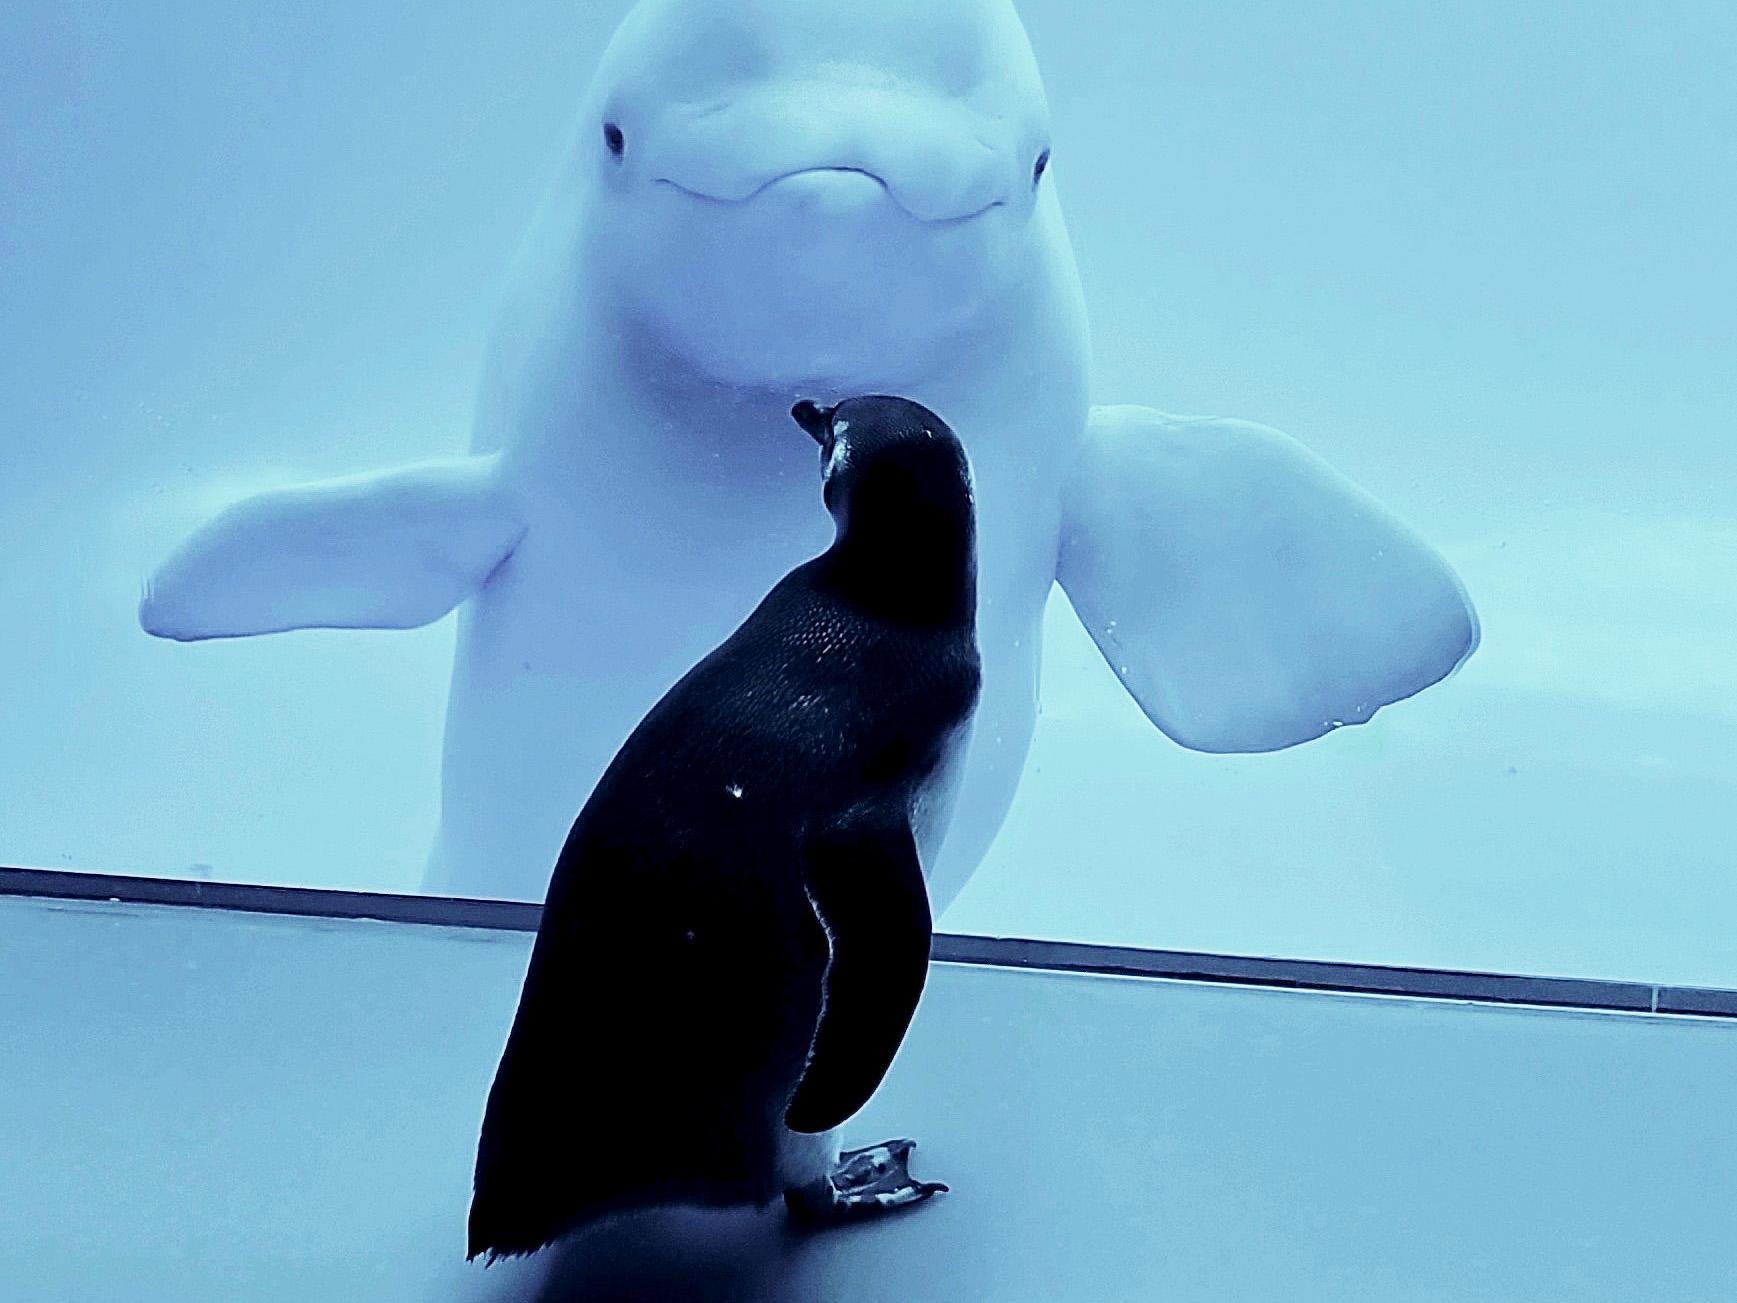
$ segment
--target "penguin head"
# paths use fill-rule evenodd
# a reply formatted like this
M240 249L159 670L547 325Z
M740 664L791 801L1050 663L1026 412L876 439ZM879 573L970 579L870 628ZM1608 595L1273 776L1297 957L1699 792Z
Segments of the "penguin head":
M824 407L804 399L792 408L792 417L819 444L824 501L835 522L838 536L832 551L835 573L845 577L859 599L912 617L950 622L970 618L975 602L975 534L973 488L968 460L958 437L940 417L919 403L875 394Z
M850 399L829 408L804 399L793 406L792 417L819 445L825 502L842 531L864 513L906 518L914 524L933 517L936 525L951 517L969 527L973 496L968 462L957 436L939 416L917 403L902 398L874 395Z

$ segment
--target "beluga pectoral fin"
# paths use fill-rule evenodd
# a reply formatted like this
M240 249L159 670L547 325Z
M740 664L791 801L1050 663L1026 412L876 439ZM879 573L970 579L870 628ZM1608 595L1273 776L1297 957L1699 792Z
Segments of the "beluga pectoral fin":
M437 620L476 590L515 549L526 528L521 512L496 475L497 455L431 461L394 470L263 492L226 509L189 537L149 579L138 613L142 628L156 636L185 641L251 635L303 628L412 628Z
M1094 408L1065 502L1057 578L1100 650L1149 718L1181 745L1208 752L1256 752L1286 748L1356 722L1445 678L1470 656L1480 639L1477 617L1465 590L1445 559L1379 504L1293 440L1271 428L1237 420L1176 418L1142 406Z

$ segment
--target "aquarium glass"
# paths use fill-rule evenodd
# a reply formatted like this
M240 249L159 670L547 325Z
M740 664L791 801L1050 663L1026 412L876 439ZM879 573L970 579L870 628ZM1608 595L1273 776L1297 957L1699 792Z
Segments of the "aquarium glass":
M321 602L411 624L445 593L460 609L412 629L323 629L182 641L141 629L141 595L175 551L234 503L469 452L479 405L568 420L596 387L582 367L486 366L492 347L534 352L583 310L596 346L661 384L662 353L601 290L552 314L517 310L507 288L531 258L586 278L600 258L660 286L656 311L714 331L716 369L773 364L750 288L860 249L884 274L800 308L848 343L856 303L907 296L906 373L954 299L880 246L873 224L833 247L717 234L703 273L657 255L661 216L625 217L564 257L525 235L575 141L639 167L645 149L694 185L729 190L801 128L811 165L851 170L802 202L855 205L876 179L907 220L965 223L1007 180L981 160L1013 148L1068 232L1045 256L1076 259L1090 339L1089 399L1228 421L1168 426L1177 455L1101 472L1098 496L1074 494L1078 463L1052 454L982 490L986 513L1017 497L1036 559L984 565L984 602L1041 604L1041 676L998 625L995 664L1025 664L1042 707L1001 833L938 924L948 930L1236 953L1737 986L1737 62L1737 10L1726 4L1289 2L1018 4L1048 101L1032 100L1011 21L984 0L690 6L689 51L595 105L586 91L626 2L475 4L17 1L0 10L0 864L311 887L536 897L524 865L518 812L564 791L563 740L575 726L622 733L680 671L659 631L726 628L827 535L810 448L801 515L775 479L782 451L697 466L655 425L609 428L611 455L539 473L528 525L448 465L410 486L387 547L336 488L316 526L233 555L202 582L234 621L270 624L312 567L337 566ZM1247 664L1257 723L1284 703L1287 671L1248 654L1283 589L1292 630L1333 618L1430 642L1440 601L1297 602L1310 540L1391 518L1466 589L1482 641L1457 673L1317 739L1270 751L1186 747L1154 725L1118 676L1207 681ZM1068 400L1068 376L1027 363L1086 338L1061 309L959 363L996 392L959 423L967 442ZM1282 433L1363 494L1318 512L1293 481L1197 459L1237 421ZM550 633L490 635L471 591L505 604L520 528L569 538L568 567L517 598ZM1108 557L1093 641L1041 554L1083 531ZM737 48L746 77L808 42L814 62L742 119L706 79ZM1174 609L1136 589L1146 564L1191 620L1159 656L1124 629ZM447 707L463 618L499 690ZM428 876L444 797L468 819L462 875ZM603 667L556 703L528 694L545 654ZM1196 555L1141 549L1187 489ZM1266 573L1221 564L1276 521L1296 527ZM752 565L712 545L719 510L758 528ZM1029 248L994 248L1004 288L1050 273ZM681 105L693 130L679 149L647 128L649 105ZM595 519L635 523L645 547L578 545ZM1018 749L1004 697L972 745ZM713 490L683 515L648 473ZM1374 563L1361 554L1309 580L1325 594ZM865 134L826 156L840 102Z

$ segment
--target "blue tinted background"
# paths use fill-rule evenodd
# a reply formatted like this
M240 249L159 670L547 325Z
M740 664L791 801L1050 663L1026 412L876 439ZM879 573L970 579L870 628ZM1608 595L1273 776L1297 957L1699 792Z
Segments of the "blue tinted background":
M1460 677L1362 727L1276 757L1206 757L1179 751L1146 725L1057 600L1033 767L1000 842L943 927L1193 948L1737 985L1737 447L1737 89L1737 10L1715 3L1101 5L1024 3L1056 117L1056 168L1093 310L1098 398L1259 420L1292 432L1400 511L1458 565L1485 617L1485 646ZM261 484L345 472L463 448L477 364L502 270L559 148L595 57L625 5L522 0L504 15L460 3L23 3L0 14L0 860L44 866L414 890L432 827L451 622L412 634L313 633L191 648L151 641L132 622L139 578L212 508Z

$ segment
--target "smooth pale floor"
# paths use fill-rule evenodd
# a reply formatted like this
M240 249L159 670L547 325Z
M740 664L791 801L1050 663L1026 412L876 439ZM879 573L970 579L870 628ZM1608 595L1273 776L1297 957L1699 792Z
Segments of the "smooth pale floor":
M468 1171L481 1106L529 950L526 935L176 909L0 900L0 1296L12 1303L83 1301L704 1299L766 1302L1043 1300L1534 1301L1728 1300L1737 1293L1737 1026L1707 1021L1552 1012L938 965L906 1048L847 1140L915 1135L917 1172L955 1187L933 1205L874 1227L800 1239L775 1215L669 1214L615 1226L534 1260L484 1271L461 1260Z

